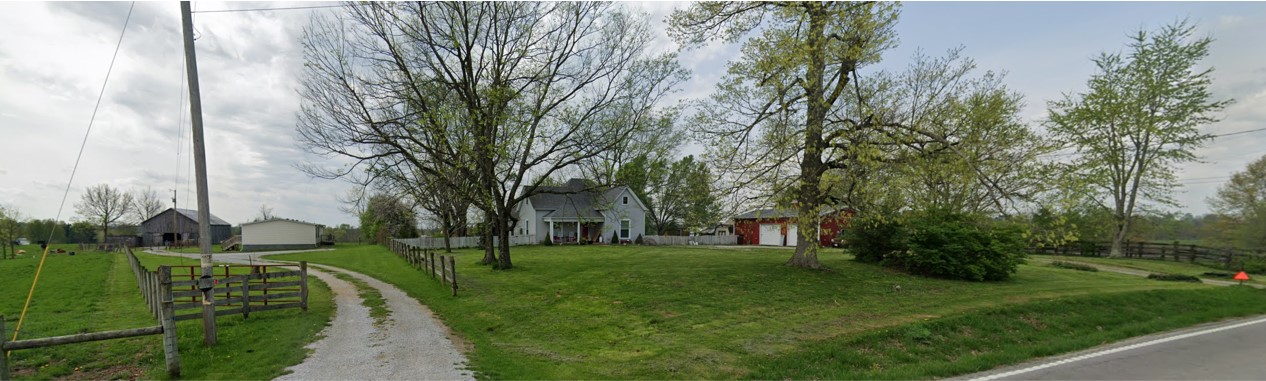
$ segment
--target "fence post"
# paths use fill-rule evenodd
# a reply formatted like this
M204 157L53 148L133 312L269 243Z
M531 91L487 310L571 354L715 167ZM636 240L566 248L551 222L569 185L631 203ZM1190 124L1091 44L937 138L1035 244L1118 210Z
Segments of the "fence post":
M1196 245L1189 245L1189 261L1190 263L1194 263L1196 255Z
M241 310L244 319L249 317L250 310L249 289L250 274L248 274L242 279L240 292L242 300L241 303ZM251 273L257 272L256 267L251 267Z
M429 268L428 272L433 279L435 278L435 253L433 252L429 252L428 255Z
M451 287L452 285L453 296L456 296L458 288L456 276L456 271L455 260L453 256L449 256L449 267L451 275Z
M301 311L308 311L308 295L309 293L307 276L308 274L306 261L300 261L300 273L301 301Z
M176 328L174 317L172 284L170 267L160 266L158 270L158 282L161 296L159 302L161 306L159 317L160 323L163 329L163 344L166 366L169 376L178 377L180 373L180 362L178 348Z
M3 349L4 345L7 341L7 338L9 334L5 326L5 321L3 316L0 316L0 380L6 381L10 380L8 358L8 352Z
M444 276L446 272L445 256L441 255L439 258L440 262L440 270L441 268L440 275L440 279L442 286L445 282Z

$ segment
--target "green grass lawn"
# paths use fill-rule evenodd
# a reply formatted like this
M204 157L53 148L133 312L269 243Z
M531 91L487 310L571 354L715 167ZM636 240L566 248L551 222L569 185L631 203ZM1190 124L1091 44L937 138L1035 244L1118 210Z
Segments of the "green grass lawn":
M396 285L436 311L446 324L473 344L472 365L482 378L511 379L879 378L926 378L969 372L1021 360L1049 348L1073 350L1107 341L1224 317L1266 312L1266 293L1183 283L1152 281L1122 274L1084 272L1025 264L1011 282L975 283L922 278L852 261L838 251L824 250L822 260L832 271L804 271L782 265L791 252L773 249L723 249L696 247L527 246L513 248L515 270L497 271L477 264L483 253L468 249L457 253L459 296L451 297L447 289L379 246L343 246L338 251L270 256L269 259L304 260L355 270ZM993 336L1010 334L1013 322L1044 328L1016 343ZM922 359L883 344L889 342L912 348L927 344L934 353L955 353ZM1201 301L1251 301L1198 316L1183 314L1204 308ZM844 352L858 354L853 362L837 361ZM1143 320L1147 325L1133 325L1121 319ZM1064 313L1043 324L1045 314Z
M245 319L237 315L218 318L219 344L213 348L203 347L201 322L197 320L177 323L183 379L270 379L282 374L284 368L302 361L308 355L304 345L315 340L332 315L333 307L328 287L312 276L310 280L309 311L289 310L262 312ZM144 327L158 324L148 311L123 253L77 253L77 255L49 254L19 339L38 338L79 333ZM11 357L15 378L136 379L166 378L160 335L14 351ZM6 319L6 337L11 337L33 278L39 255L27 255L14 260L0 260L0 312ZM187 259L138 254L138 258L151 270L161 264L182 265L198 263Z

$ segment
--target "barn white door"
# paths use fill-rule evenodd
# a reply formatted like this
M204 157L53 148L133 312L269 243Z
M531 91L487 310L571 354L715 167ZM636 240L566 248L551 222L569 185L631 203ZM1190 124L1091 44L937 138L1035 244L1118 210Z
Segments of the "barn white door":
M778 246L782 246L782 238L780 226L779 224L761 224L760 227L759 245Z
M798 225L791 224L788 228L788 234L786 238L786 246L796 246L798 242Z

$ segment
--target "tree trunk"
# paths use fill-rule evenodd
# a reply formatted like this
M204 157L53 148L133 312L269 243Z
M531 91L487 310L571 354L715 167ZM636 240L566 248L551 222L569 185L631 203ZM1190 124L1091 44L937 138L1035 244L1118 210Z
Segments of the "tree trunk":
M507 270L513 268L510 255L509 228L510 230L509 221L508 207L503 212L499 213L497 220L497 230L499 253L499 261L495 268L502 270Z
M829 107L825 104L823 82L823 75L825 71L825 53L822 46L826 16L819 8L810 13L809 28L806 43L810 62L806 70L806 81L805 85L807 106L806 111L805 152L801 161L798 192L797 217L798 232L802 237L815 233L820 219L818 212L821 175L826 167L821 157L825 144L823 138L824 120ZM788 265L799 268L818 269L822 267L817 256L818 243L816 239L801 239L797 241L795 253L788 261Z
M452 231L451 224L449 216L445 216L440 219L442 219L443 238L445 251L447 253L452 253L451 244L451 239Z
M1110 247L1109 257L1118 258L1124 257L1124 252L1122 249L1122 245L1126 237L1128 230L1128 220L1118 221L1116 227Z
M480 262L480 264L489 265L496 265L498 262L495 249L493 245L493 234L492 230L493 225L493 221L490 213L486 213L484 222L480 234L484 242L484 249L485 253L484 257Z

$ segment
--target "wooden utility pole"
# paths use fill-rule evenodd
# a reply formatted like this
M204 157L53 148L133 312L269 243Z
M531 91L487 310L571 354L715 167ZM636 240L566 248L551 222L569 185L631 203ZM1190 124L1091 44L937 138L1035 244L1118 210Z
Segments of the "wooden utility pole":
M190 96L190 105L192 126L197 194L199 234L198 243L200 248L201 280L199 286L202 291L204 342L207 346L215 345L217 338L212 283L211 237L208 189L200 98L190 5L190 1L181 1L181 11L185 56Z

